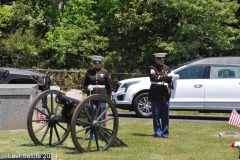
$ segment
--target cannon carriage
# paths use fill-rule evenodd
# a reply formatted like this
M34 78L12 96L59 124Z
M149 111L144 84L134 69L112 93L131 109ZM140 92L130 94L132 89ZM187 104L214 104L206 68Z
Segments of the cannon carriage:
M95 94L89 96L82 101L66 96L59 91L55 90L47 90L35 97L30 106L27 119L27 126L29 135L33 142L37 145L49 145L53 146L62 144L67 138L70 133L73 142L76 148L80 152L88 152L101 151L106 150L113 146L127 146L122 140L117 137L118 128L119 124L118 115L116 108L114 104L109 97L103 95ZM106 104L106 109L102 112L100 112L100 103L92 103L97 100L98 102L105 101L107 105Z

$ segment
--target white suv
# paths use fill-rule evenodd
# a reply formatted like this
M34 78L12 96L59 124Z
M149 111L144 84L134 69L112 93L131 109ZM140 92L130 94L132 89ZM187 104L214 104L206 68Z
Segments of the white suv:
M206 58L194 60L183 64L182 66L172 71L175 74L179 75L179 79L174 82L174 89L172 92L170 102L170 110L183 110L188 111L211 112L230 112L234 108L240 111L240 57L212 57L210 58ZM139 117L150 117L152 114L150 108L150 104L148 100L148 93L150 86L150 81L149 77L143 77L139 78L135 78L123 80L118 82L115 88L115 92L113 95L113 99L115 103L117 108L132 111L134 110Z

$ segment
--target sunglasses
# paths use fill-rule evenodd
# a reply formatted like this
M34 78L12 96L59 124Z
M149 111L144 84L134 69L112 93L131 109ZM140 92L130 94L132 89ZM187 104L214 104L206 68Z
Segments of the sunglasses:
M93 61L94 64L100 64L102 62L100 61Z
M156 57L156 59L161 60L165 60L165 58L161 57Z

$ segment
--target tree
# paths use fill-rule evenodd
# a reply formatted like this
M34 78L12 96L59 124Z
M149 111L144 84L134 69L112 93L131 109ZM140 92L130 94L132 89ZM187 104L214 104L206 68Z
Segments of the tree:
M124 63L122 67L125 71L127 67L131 71L136 71L136 67L141 71L145 71L149 64L154 60L153 53L160 52L168 52L167 63L173 67L190 60L202 57L215 56L222 56L227 54L232 52L239 48L239 30L237 27L239 22L235 15L239 7L238 1L232 1L228 0L220 1L211 0L207 1L203 0L195 0L191 1L185 0L178 1L172 0L165 1L166 0L137 0L132 2L130 8L124 12L119 12L116 16L118 29L114 38L120 53L125 53L126 56L120 56ZM131 63L132 59L135 63Z
M137 72L145 73L148 67L154 60L153 53L160 52L168 52L167 64L174 67L184 62L197 58L211 56L239 55L239 3L235 0L223 0L219 1L211 0L194 0L190 1L186 0L177 1L173 0L136 0L132 1L112 0L51 0L20 0L16 1L0 1L0 40L1 46L5 44L9 50L16 66L22 65L22 61L28 60L30 62L25 65L49 68L86 68L90 67L90 55L95 54L105 56L105 61L104 66L111 72ZM26 59L31 56L31 60Z
M3 35L3 31L4 33L7 29L6 27L8 26L12 16L13 16L12 7L5 5L0 4L0 39Z
M22 27L15 32L7 36L7 38L3 43L11 58L13 65L13 67L26 67L30 68L37 65L38 61L38 53L40 53L43 45L43 41L38 37L34 36L34 30L27 30L23 31Z
M89 63L85 63L82 59L83 56L89 62L88 59L92 54L97 54L102 53L102 51L106 49L108 45L108 38L100 35L98 35L99 26L92 20L95 15L94 13L88 10L90 6L92 1L78 0L80 1L69 0L66 5L64 9L64 13L61 18L61 23L52 31L47 32L46 37L47 41L44 48L46 52L50 52L53 56L51 62L55 63L60 67L68 68L75 67L75 68L88 67Z
M152 16L152 23L156 26L163 26L158 28L160 33L159 40L156 44L157 44L159 48L164 48L169 51L172 56L172 60L181 61L179 62L193 59L201 57L216 56L227 55L223 53L226 53L234 50L239 40L239 29L234 27L234 25L238 24L238 20L235 15L239 7L238 1L226 0L221 1L209 0L208 1L202 0L195 0L191 1L184 0L178 1L170 0L166 1L160 0L149 0L148 2L149 10Z

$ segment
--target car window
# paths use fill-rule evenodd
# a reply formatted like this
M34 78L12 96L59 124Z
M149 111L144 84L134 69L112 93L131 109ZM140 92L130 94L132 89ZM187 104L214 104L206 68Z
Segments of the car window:
M187 68L185 68L175 73L179 75L179 79L201 79L203 78L204 70L204 66L191 66Z
M211 66L210 73L210 79L214 79L229 78L239 78L239 76L240 68L237 66Z

